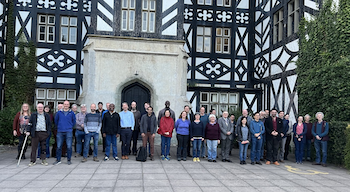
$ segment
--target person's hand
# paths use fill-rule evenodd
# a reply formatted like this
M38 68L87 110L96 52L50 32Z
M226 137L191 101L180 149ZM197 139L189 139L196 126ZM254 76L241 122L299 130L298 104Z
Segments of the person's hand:
M204 141L204 138L200 139L203 141Z
M81 124L81 127L84 128L84 124Z
M231 132L227 132L227 135L231 135Z
M259 137L260 133L255 133L254 135L255 137Z
M30 132L26 132L26 135L29 136L30 134Z
M247 140L246 143L249 143L249 140ZM259 139L260 139L260 138L259 137Z
M220 140L218 140L218 144L220 144Z
M13 135L16 136L17 136L17 131L15 130L13 130Z
M106 137L106 135L107 134L103 133L103 137Z
M284 135L285 134L281 133L281 137L284 137Z
M192 139L191 137L191 141L194 141L193 137Z
M245 144L245 141L242 141L241 144Z
M298 138L299 143L301 140L301 138Z
M316 138L317 140L321 140L321 136L320 138L317 134Z
M155 134L152 134L152 138L155 138Z
M145 137L145 134L143 133L140 134L142 135L140 136Z
M167 135L171 134L168 132L163 133L166 135Z
M121 135L117 134L116 137L119 137Z
M261 139L260 135L257 139Z

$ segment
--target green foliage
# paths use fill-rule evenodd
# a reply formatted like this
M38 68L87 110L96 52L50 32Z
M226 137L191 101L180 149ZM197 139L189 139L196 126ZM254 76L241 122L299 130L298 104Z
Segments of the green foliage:
M350 2L345 0L340 1L338 13L333 10L331 0L326 0L323 5L319 13L314 20L308 21L302 20L300 27L300 47L299 58L297 62L297 68L298 76L297 85L299 100L299 113L313 115L318 111L324 111L325 117L328 121L347 121L350 114L350 23Z
M346 134L346 144L344 152L345 151L344 163L345 161L345 167L348 169L350 169L350 125L349 125L346 130L345 132Z
M4 109L0 110L0 144L11 144L11 145L15 144L16 141L12 134L13 134L13 131L12 126L14 118L16 114L20 109L20 107L14 108L16 107L5 107Z
M333 121L335 122L330 122L329 127L329 135L330 139L328 143L328 154L327 161L330 163L338 165L344 165L344 160L346 148L346 142L347 140L346 131L348 124L347 122Z

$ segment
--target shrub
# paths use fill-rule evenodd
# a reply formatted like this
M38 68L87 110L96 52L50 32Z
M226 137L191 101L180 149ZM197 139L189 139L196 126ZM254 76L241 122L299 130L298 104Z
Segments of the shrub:
M7 107L2 110L0 110L0 144L8 144L12 145L16 143L17 141L16 137L13 136L13 129L12 127L14 118L19 109L18 109L15 107Z
M350 169L350 124L349 124L345 132L346 132L346 144L344 152L345 152L344 163L346 168L349 169Z
M350 145L349 141L349 139L347 143L347 137L346 132L348 124L348 122L334 121L329 123L329 135L330 139L328 143L328 148L327 161L330 163L338 165L344 165L345 161L344 161L346 149L345 145Z

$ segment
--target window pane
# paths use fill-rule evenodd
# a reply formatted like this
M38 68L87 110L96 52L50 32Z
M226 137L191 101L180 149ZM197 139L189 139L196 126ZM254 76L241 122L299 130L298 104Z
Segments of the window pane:
M222 36L222 29L221 28L217 28L216 31L216 35L218 36Z
M231 0L224 0L225 4L225 6L230 6L231 5L231 1L230 3Z
M45 90L43 89L38 89L37 92L37 98L41 99L44 98L45 98Z
M66 99L66 94L65 90L58 90L57 95L57 99Z
M211 36L211 28L207 27L205 29L205 35L207 36Z
M77 34L76 36L77 32L77 28L73 27L71 27L70 30L70 36L69 41L71 44L75 44L76 42L76 38Z
M220 36L219 38L216 38L216 52L221 52L221 48L222 44Z
M143 0L143 8L144 10L148 10L148 0Z
M197 35L203 35L203 27L197 27Z
M128 0L122 0L122 6L123 8L127 8L128 6Z
M48 40L46 41L50 42L54 42L54 35L50 34L48 36Z
M204 4L204 0L198 0L198 4Z
M130 8L133 9L135 8L135 0L130 0Z
M217 5L219 6L223 6L223 0L217 0Z
M70 26L77 26L77 18L75 17L71 17L70 20Z
M201 36L197 36L197 52L203 52L203 37Z
M229 102L232 104L238 103L237 102L237 95L235 94L230 94L229 98Z
M46 29L46 26L39 26L39 29L40 33L45 33Z
M62 17L61 25L68 25L69 21L68 23L69 19L68 17Z
M130 13L129 18L130 16L129 21L129 29L132 30L134 29L134 23L135 15L135 11L129 11L129 15Z
M45 34L40 34L39 37L40 42L41 41L45 41Z
M228 98L227 94L220 94L220 103L228 103Z
M229 36L230 34L230 30L228 29L224 29L224 36Z
M213 1L209 0L205 0L205 5L211 5L212 3L211 2Z
M210 43L211 37L205 37L204 40L204 52L210 52Z
M66 43L68 42L68 27L62 27L61 30L61 42Z
M42 15L40 15L39 18L39 23L45 24L46 22L46 16Z
M122 11L122 28L123 30L127 30L127 11Z
M56 97L56 90L48 90L47 94L47 98L50 99L55 99Z
M211 96L211 100L209 101L214 102L218 102L218 95L216 93L212 93Z
M155 10L155 6L156 2L155 0L151 0L150 3L150 10Z
M55 17L53 16L49 16L48 19L48 23L51 24L55 24Z
M201 102L208 102L208 93L201 93Z
M148 18L148 12L143 12L142 15L142 31L146 32L147 30L147 26L148 22L147 24Z
M155 24L155 13L153 12L150 13L150 18L149 22L150 22L149 26L149 30L150 32L154 32Z

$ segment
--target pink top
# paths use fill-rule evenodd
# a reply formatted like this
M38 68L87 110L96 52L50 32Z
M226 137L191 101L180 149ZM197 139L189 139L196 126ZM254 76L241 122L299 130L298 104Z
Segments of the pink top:
M299 135L303 133L303 131L304 125L302 124L298 124L296 128L296 134Z

